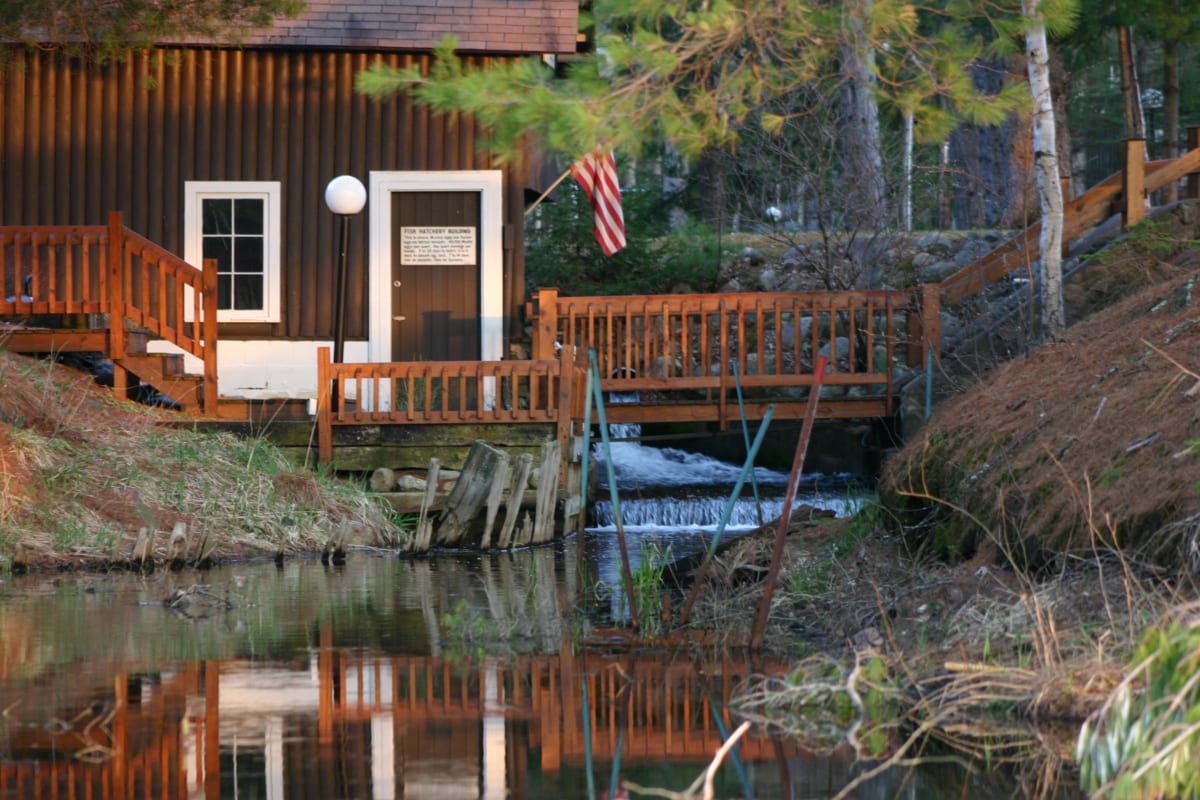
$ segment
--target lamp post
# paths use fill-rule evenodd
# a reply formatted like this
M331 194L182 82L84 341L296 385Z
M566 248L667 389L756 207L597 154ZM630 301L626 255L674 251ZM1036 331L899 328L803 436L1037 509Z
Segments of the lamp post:
M341 218L335 293L334 346L333 362L339 363L343 362L345 335L345 313L349 224L351 217L360 213L366 204L367 194L362 182L350 175L341 175L331 180L325 189L325 201L328 209Z

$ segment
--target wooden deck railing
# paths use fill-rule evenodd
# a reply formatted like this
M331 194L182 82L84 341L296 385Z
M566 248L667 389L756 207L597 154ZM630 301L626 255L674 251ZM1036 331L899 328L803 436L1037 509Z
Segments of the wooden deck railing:
M565 349L553 360L466 362L461 361L338 363L332 361L330 347L318 348L318 446L320 463L332 463L334 425L364 425L498 423L555 423L558 439L564 443L583 418L586 381L586 362L581 355Z
M26 316L104 314L108 340L108 350L115 363L114 388L122 390L125 376L119 362L125 355L129 327L172 343L204 363L204 408L215 409L217 402L217 266L211 259L200 270L122 225L120 212L111 213L108 226L36 226L0 227L0 284L5 292L0 299L0 316ZM95 329L91 322L80 326Z
M913 307L912 292L871 291L629 296L560 297L556 289L542 289L528 311L534 322L534 357L544 358L558 346L595 349L602 389L615 392L688 393L693 402L716 406L718 422L726 423L737 384L750 396L801 399L813 382L813 363L818 355L827 355L830 364L824 382L830 386L857 387L863 393L881 396L890 409L896 358L908 359L907 349L897 349L908 329L902 324ZM667 403L687 402L678 397L663 397Z

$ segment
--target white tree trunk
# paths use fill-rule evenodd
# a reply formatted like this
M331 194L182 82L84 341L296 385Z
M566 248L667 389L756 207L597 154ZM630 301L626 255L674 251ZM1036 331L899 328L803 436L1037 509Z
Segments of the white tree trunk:
M913 161L914 139L914 115L911 109L905 109L903 113L904 133L903 177L902 222L903 230L910 233L913 229Z
M1041 256L1041 322L1043 335L1052 335L1066 327L1062 288L1062 257L1063 201L1058 164L1055 121L1050 86L1048 49L1045 25L1039 14L1040 0L1022 0L1022 13L1028 19L1025 37L1028 59L1028 76L1034 103L1033 118L1033 147L1041 210L1040 252Z

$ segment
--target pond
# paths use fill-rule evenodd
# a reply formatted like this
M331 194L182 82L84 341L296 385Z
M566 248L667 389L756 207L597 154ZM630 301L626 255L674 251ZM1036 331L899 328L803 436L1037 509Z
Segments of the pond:
M761 662L736 652L631 647L606 636L600 620L578 610L603 532L592 532L582 558L575 542L499 555L406 559L375 551L352 552L343 566L314 560L230 564L207 572L57 576L5 576L0 592L0 798L538 798L571 800L604 796L613 779L682 792L707 766L727 733L740 722L728 704L749 674L783 674L786 664ZM797 742L748 735L717 775L717 798L827 798L865 768L848 749L819 754L804 751ZM855 797L988 798L1021 795L1020 786L999 773L942 763L882 774L861 786Z

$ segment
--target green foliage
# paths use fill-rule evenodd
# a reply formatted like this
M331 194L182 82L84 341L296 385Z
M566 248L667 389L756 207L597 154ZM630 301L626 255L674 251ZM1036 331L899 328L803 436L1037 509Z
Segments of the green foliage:
M668 217L669 209L681 200L677 195L661 189L661 183L639 184L622 190L627 246L610 258L603 255L593 235L593 211L582 189L573 181L565 181L556 191L553 202L542 202L526 234L526 266L528 289L555 288L568 295L645 294L707 292L719 288L722 264L726 257L717 236L704 226L692 223L672 230Z
M831 582L837 579L839 561L854 550L864 539L883 528L884 507L877 502L864 502L860 504L856 513L846 520L832 523L837 526L836 533L805 559L801 559L798 567L785 576L785 585L789 593L802 596L822 593L827 590Z
M969 70L986 54L978 2L875 0L869 3L780 3L769 0L692 4L637 0L597 0L583 23L594 26L594 50L564 70L565 81L534 58L474 68L455 58L456 40L444 39L429 74L377 64L357 77L357 90L378 97L410 90L418 101L443 111L465 111L476 117L490 131L489 147L503 159L515 158L535 135L534 146L574 159L600 145L635 154L660 138L688 158L736 144L743 124L762 113L762 128L777 131L787 115L764 105L804 87L816 87L828 101L835 101L841 91L846 51L870 58L880 79L872 86L879 104L913 114L918 137L927 142L941 138L959 118L991 125L1027 99L1017 87L992 97L976 87ZM1015 3L987 7L998 36L1021 29L1024 19ZM1065 16L1076 0L1045 0L1047 25L1071 24Z
M1125 243L1139 251L1163 260L1168 259L1185 250L1196 248L1200 243L1195 240L1182 237L1172 230L1169 224L1162 220L1147 218L1141 221L1129 231Z
M1162 797L1179 798L1200 796L1200 763L1195 760L1200 744L1200 627L1173 622L1149 630L1143 637L1128 677L1117 688L1102 707L1086 721L1077 739L1076 756L1080 764L1081 784L1094 796L1118 798Z
M305 7L303 0L207 0L203 2L159 2L155 0L123 0L117 3L98 0L67 0L60 2L45 0L6 0L0 7L0 39L42 49L59 49L71 55L88 57L100 61L120 59L135 51L149 49L162 42L199 38L235 43L250 29L270 26L278 17L296 17Z
M632 571L632 579L634 600L637 604L641 634L646 637L653 637L661 634L664 628L664 605L663 596L664 588L662 575L664 567L671 559L670 547L665 548L655 543L642 542L640 550L640 558L636 567Z

